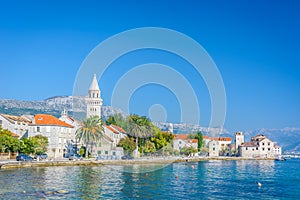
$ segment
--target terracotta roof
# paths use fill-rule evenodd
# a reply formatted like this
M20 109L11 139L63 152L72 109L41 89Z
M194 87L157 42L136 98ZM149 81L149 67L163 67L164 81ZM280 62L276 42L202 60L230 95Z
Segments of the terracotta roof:
M70 126L72 125L66 123L51 115L45 114L39 114L35 115L35 124L40 125L54 125L58 126L69 127L73 128L73 126Z
M105 127L114 133L118 133L119 132L110 126L106 125Z
M253 141L249 142L247 142L241 145L243 147L258 147L257 143Z
M191 143L198 143L198 139L193 139L189 141L193 142Z
M214 137L210 138L210 140L223 141L230 141L233 140L229 137L217 137L213 138Z
M122 133L126 133L126 131L120 127L112 124L109 126L111 126L115 129Z
M21 122L26 123L30 123L32 122L24 117L20 116L16 116L4 114L1 114L2 116L11 122Z
M184 140L188 139L188 134L175 134L175 139L179 139Z

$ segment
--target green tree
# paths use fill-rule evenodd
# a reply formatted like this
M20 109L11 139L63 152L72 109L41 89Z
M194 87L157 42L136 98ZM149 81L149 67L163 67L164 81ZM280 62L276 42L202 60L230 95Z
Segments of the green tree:
M197 132L198 146L198 152L202 152L201 151L204 146L204 142L203 135L201 131Z
M33 141L34 146L34 150L36 154L41 154L47 152L48 144L48 138L44 136L40 135L37 135L31 138Z
M98 116L94 116L90 118L88 118L83 120L83 126L76 130L76 139L78 139L86 145L86 151L85 156L88 157L89 145L92 150L92 145L96 142L98 142L102 137L104 133L103 124L101 118L99 118Z
M198 149L197 147L198 152L201 152L201 150L204 146L204 142L203 135L201 131L196 132L198 133L192 133L188 135L188 139L197 139L198 141Z
M197 153L197 149L196 149L192 147L185 147L183 148L182 148L180 152L181 152L181 154L187 155L187 156L192 154L193 153Z
M13 135L10 131L6 129L2 129L1 125L0 127L0 148L1 152L15 152L19 151L20 147L20 142L17 137L13 137Z
M127 120L119 113L115 114L110 116L109 117L106 121L105 123L108 125L109 125L113 124L123 128L125 130L127 129L128 125L128 120Z
M156 148L154 143L149 140L147 140L144 145L143 148L143 152L147 153L151 153L156 151Z
M32 139L30 138L22 138L21 141L20 149L20 153L31 154L33 154L35 151L34 143Z
M128 134L136 139L136 147L138 147L138 139L141 138L148 138L152 136L153 134L153 130L152 128L153 126L150 120L143 116L142 117L134 114L132 114L127 118L128 122L128 126L127 131ZM136 158L138 152L136 152Z
M135 148L136 150L136 143L134 142L134 138L130 137L126 136L128 137L125 137L121 139L120 140L118 146L123 148L126 152L132 153L134 150Z

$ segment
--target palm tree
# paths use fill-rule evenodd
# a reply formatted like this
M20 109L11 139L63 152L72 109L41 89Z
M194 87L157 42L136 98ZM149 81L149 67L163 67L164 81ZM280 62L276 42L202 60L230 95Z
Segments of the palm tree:
M128 118L128 131L126 132L130 133L128 134L136 138L136 152L135 157L137 157L138 153L138 138L147 138L152 136L153 135L153 131L151 121L144 116L141 117L137 115L133 114L131 114Z
M98 116L94 116L83 120L83 126L76 131L76 139L78 139L86 145L86 149L85 156L86 158L88 154L88 145L89 147L89 144L92 149L92 144L100 140L104 133L103 124L102 120Z

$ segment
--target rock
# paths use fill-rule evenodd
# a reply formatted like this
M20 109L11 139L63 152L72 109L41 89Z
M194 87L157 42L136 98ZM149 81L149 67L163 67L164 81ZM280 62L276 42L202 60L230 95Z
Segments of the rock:
M56 192L60 194L65 194L69 192L66 190L57 190Z
M45 194L47 195L51 195L55 193L51 191L50 191L46 191Z

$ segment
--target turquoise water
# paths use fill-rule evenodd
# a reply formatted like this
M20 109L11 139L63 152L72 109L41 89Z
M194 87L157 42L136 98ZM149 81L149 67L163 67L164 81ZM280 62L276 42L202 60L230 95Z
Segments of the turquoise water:
M284 162L247 160L241 161L210 161L191 163L174 163L154 171L155 167L159 168L162 166L145 166L141 165L125 166L79 167L80 166L66 167L55 167L12 169L0 169L0 199L134 199L138 198L155 199L263 199L300 199L300 159L291 159ZM67 190L68 194L54 194L58 189ZM258 187L257 182L262 182L262 187Z

